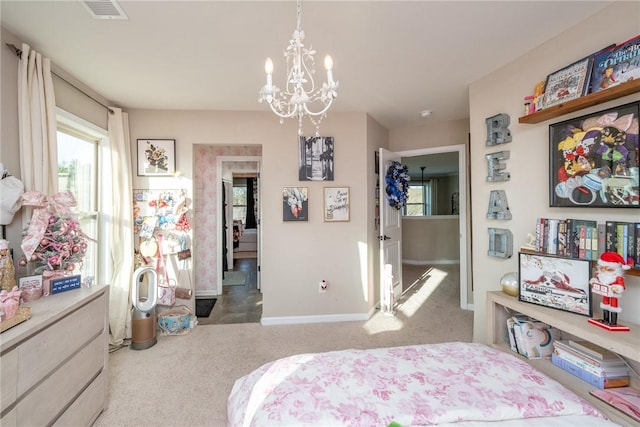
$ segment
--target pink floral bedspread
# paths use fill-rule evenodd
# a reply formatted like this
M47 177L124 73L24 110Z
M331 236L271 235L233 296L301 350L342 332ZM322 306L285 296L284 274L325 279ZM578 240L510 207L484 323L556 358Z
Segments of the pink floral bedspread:
M268 363L236 381L228 400L228 426L386 426L394 421L403 426L431 425L469 421L490 421L582 414L603 417L585 401L517 357L481 344L456 342L450 343L295 355Z

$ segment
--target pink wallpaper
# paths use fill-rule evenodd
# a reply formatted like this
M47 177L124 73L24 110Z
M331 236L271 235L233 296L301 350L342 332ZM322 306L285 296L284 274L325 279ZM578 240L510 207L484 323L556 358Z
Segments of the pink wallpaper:
M195 286L196 292L210 292L214 290L217 283L217 252L223 245L217 241L217 223L219 216L219 195L221 191L222 184L217 182L216 160L218 156L261 156L261 146L229 146L207 145L194 145L194 222L193 226L194 238L194 255L197 259L195 266Z

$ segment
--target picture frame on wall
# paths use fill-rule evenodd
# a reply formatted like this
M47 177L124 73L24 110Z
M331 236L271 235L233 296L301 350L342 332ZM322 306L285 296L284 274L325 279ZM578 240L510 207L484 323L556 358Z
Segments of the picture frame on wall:
M308 214L309 210L308 205L308 187L283 187L283 221L287 222L290 221L308 221Z
M310 136L312 137L299 136L299 181L334 181L334 137Z
M175 175L176 169L175 146L175 139L137 139L137 176L171 176Z
M639 166L638 140L639 141L638 123L640 116L640 100L616 107L549 125L550 160L549 195L549 206L554 207L587 207L640 208L640 186L638 182Z
M545 255L519 252L519 300L526 302L586 316L592 317L591 296L591 289L589 285L590 271L590 264L589 260L558 257Z
M584 95L588 92L593 60L593 55L587 57L575 62L570 65L548 75L546 81L543 108L548 108L580 97Z
M333 222L350 221L350 196L349 187L325 187L324 189L323 218L324 222Z

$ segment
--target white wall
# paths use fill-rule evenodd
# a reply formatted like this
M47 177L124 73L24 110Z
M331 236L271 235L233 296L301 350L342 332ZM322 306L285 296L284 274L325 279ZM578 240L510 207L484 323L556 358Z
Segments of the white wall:
M624 41L640 33L640 2L616 2L593 17L532 51L505 67L470 85L471 177L473 240L473 275L475 308L474 321L474 341L485 342L485 315L486 291L500 290L499 279L505 273L518 270L517 248L525 242L527 233L533 232L536 217L573 218L593 219L603 223L607 218L622 221L638 221L640 211L636 209L548 208L548 166L549 160L548 125L554 123L640 99L640 93L537 124L517 124L523 109L523 97L533 92L536 82L544 80L548 74L588 55L609 44ZM498 147L485 146L486 132L485 119L499 113L507 113L511 119L512 142ZM514 257L506 260L487 256L489 227L506 228L512 231L514 238ZM503 150L510 150L510 159L506 161L507 169L511 174L511 180L504 183L487 183L485 154ZM627 276L627 290L621 303L623 311L619 319L640 323L640 278ZM505 190L513 219L509 221L486 220L490 190Z

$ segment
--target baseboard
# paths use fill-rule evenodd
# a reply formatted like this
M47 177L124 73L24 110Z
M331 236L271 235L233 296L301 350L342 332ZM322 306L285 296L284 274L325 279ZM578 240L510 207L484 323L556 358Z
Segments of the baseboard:
M300 324L323 323L350 321L365 321L369 319L369 315L365 313L360 314L351 314L329 315L307 316L296 316L274 317L262 317L261 322L262 326L273 325Z
M460 264L460 260L430 260L426 261L422 260L413 260L403 259L402 263L404 264L413 265L445 265Z
M216 294L214 291L208 290L210 291L196 291L195 296L196 299L205 298L210 298L219 297L220 294Z

